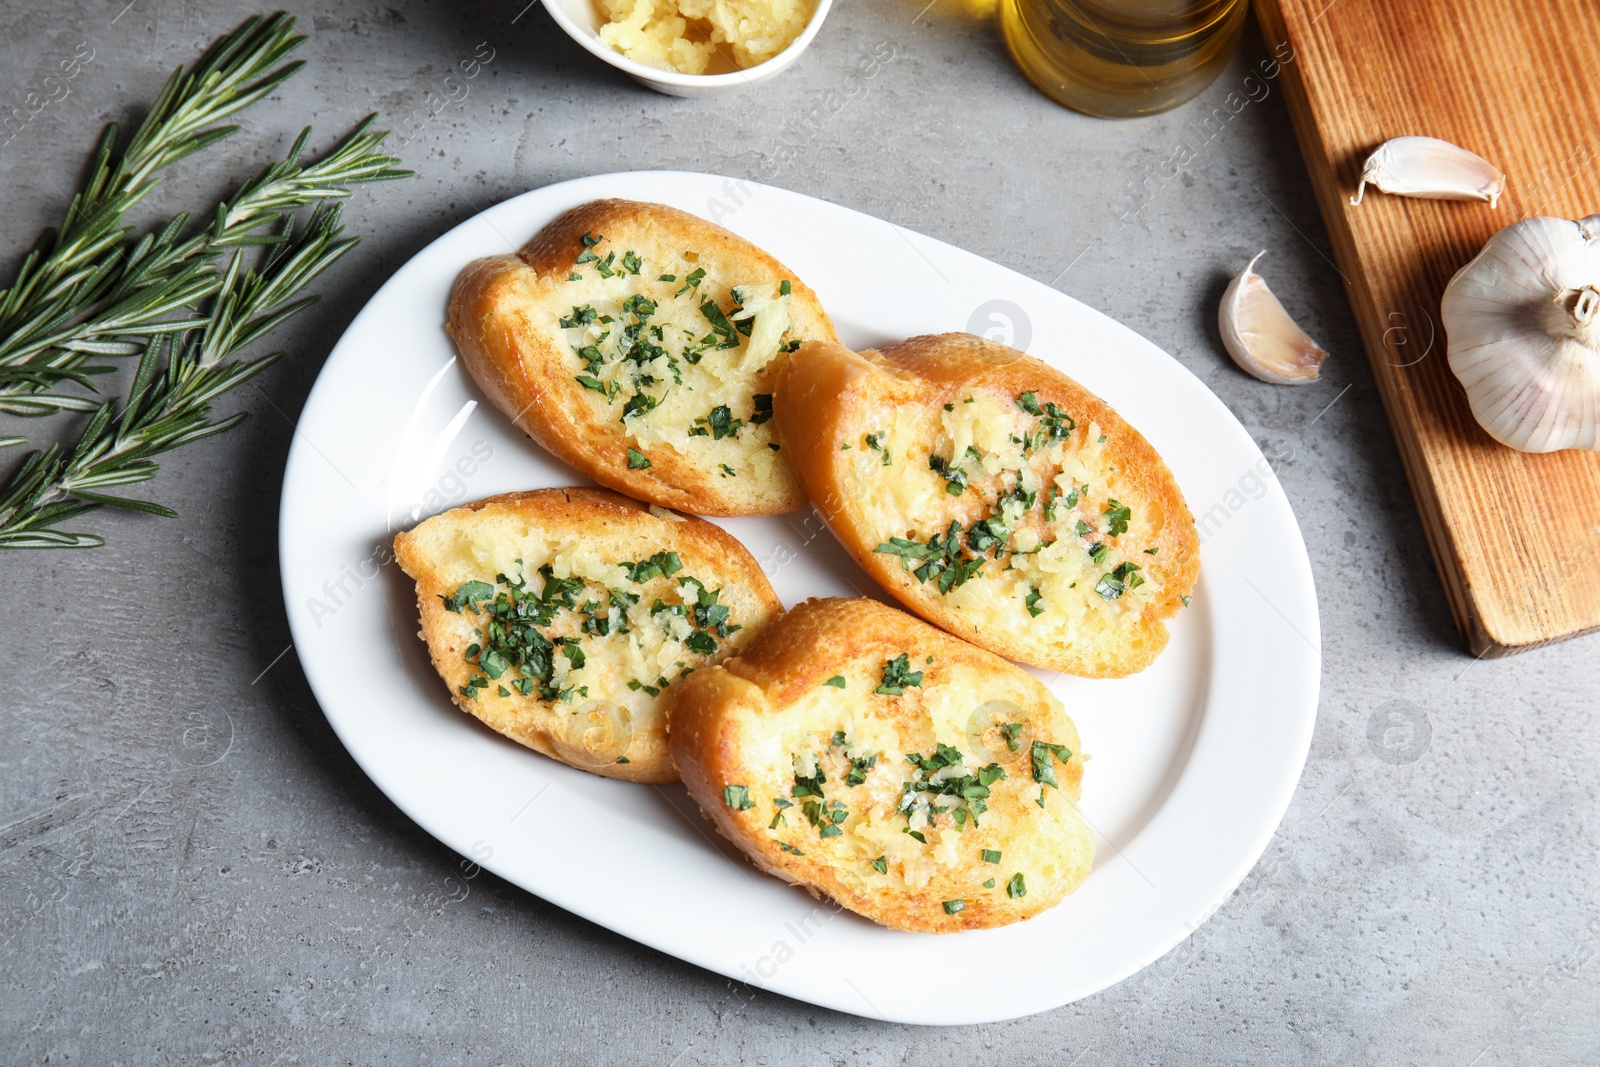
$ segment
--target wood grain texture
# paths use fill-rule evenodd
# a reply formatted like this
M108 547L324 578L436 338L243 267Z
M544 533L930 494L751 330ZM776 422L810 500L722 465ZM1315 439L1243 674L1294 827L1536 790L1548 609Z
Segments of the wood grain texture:
M1593 4L1546 0L1492 5L1482 0L1255 0L1268 45L1293 47L1293 59L1284 66L1286 98L1374 373L1458 628L1473 654L1496 657L1600 629L1600 453L1522 454L1496 444L1477 424L1448 363L1438 308L1443 287L1495 231L1522 218L1544 215L1573 219L1599 210L1600 74L1588 46L1595 13ZM1445 138L1487 158L1511 176L1500 206L1401 198L1370 191L1360 207L1349 205L1365 157L1384 140L1409 133Z

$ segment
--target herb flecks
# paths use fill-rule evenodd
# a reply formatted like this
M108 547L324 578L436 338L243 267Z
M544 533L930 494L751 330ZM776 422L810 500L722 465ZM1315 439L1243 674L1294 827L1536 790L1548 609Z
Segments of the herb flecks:
M1024 436L1023 449L1025 454L1039 451L1058 441L1064 441L1076 429L1076 422L1071 416L1062 411L1052 402L1041 403L1034 392L1029 391L1019 395L1016 400L1017 407L1027 414L1035 416L1035 426Z
M949 813L958 831L964 829L968 820L976 827L986 810L991 784L1006 777L1005 770L993 762L972 772L967 769L962 753L953 746L939 743L931 756L925 757L918 753L908 753L905 759L913 765L913 777L902 782L902 795L896 811L907 816L909 830L917 816L923 816L928 826L933 826L937 815ZM913 833L920 840L921 834Z
M964 558L961 549L961 527L959 521L953 519L948 529L942 534L934 534L926 543L896 536L877 546L873 551L900 557L903 570L912 572L921 583L933 580L941 593L948 593L979 574L986 562L980 558Z
M1066 763L1071 759L1072 753L1066 746L1034 740L1030 748L1030 757L1032 778L1035 782L1059 789L1059 783L1056 777L1052 757Z
M773 396L769 394L755 394L752 398L753 411L748 421L750 425L763 425L773 417Z
M891 695L902 695L907 687L921 687L923 680L923 671L909 671L909 656L905 652L886 662L882 668L881 685L874 690L875 694Z
M968 475L962 467L936 454L930 454L928 460L929 468L939 474L945 481L945 491L951 496L961 496L968 488Z
M1119 599L1127 592L1144 584L1144 578L1138 573L1141 568L1130 562L1122 562L1109 573L1102 576L1095 588L1095 592L1107 601Z
M1109 499L1103 514L1107 521L1107 535L1116 536L1127 532L1131 516L1131 509L1121 504L1116 499Z
M466 647L463 658L478 671L460 691L469 698L476 698L480 690L503 678L521 696L572 703L573 687L556 687L556 656L564 658L571 673L584 669L588 660L579 637L550 635L564 613L576 618L580 634L604 637L629 633L629 614L641 595L621 589L608 589L602 594L593 593L585 579L578 577L557 578L550 563L537 569L543 586L536 592L525 577L496 576L496 586L476 579L461 584L453 593L439 597L448 612L477 615L481 624L474 631L478 639ZM668 634L675 633L665 617L679 616L690 624L681 641L686 650L710 656L719 650L718 640L742 628L731 622L728 608L720 602L720 590L710 590L696 578L680 576L679 591L690 588L694 598L687 604L666 604L656 598L649 617ZM684 566L677 552L662 551L644 560L620 563L630 584L678 577ZM671 684L664 676L653 680L630 679L627 688L657 696ZM679 662L679 678L694 669ZM587 687L576 687L577 694L587 697Z
M575 266L580 266L587 263L596 261L599 257L593 250L605 237L597 236L586 232L581 239L582 249L575 260Z

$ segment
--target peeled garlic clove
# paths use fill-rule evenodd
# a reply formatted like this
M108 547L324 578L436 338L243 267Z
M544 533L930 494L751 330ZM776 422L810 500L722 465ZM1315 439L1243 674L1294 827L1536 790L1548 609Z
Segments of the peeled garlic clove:
M1327 353L1299 328L1253 268L1264 252L1251 259L1243 272L1229 284L1219 308L1218 325L1226 349L1240 367L1260 380L1275 384L1297 385L1318 381L1320 364L1327 358Z
M1365 161L1357 193L1351 200L1352 206L1361 204L1368 183L1387 193L1429 199L1487 201L1493 208L1505 188L1506 176L1481 157L1452 143L1431 137L1407 136L1388 140Z
M1600 450L1600 215L1576 221L1540 217L1517 222L1494 235L1476 257L1457 272L1445 289L1440 306L1450 367L1464 387L1475 418L1498 442L1522 451L1542 453L1564 449Z

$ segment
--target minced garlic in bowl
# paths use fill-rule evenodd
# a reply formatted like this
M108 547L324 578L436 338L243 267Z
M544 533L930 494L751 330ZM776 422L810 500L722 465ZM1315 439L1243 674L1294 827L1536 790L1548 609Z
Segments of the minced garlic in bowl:
M798 38L815 12L816 0L596 0L604 22L599 30L600 39L625 57L655 68L689 74L705 74L753 67L776 56Z

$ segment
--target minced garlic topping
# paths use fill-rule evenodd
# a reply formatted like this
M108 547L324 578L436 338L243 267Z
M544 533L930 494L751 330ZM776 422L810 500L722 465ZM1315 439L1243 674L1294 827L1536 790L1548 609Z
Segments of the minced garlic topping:
M597 0L604 23L599 31L601 40L628 58L655 68L701 75L735 67L742 69L756 66L781 52L801 34L815 10L815 0Z

